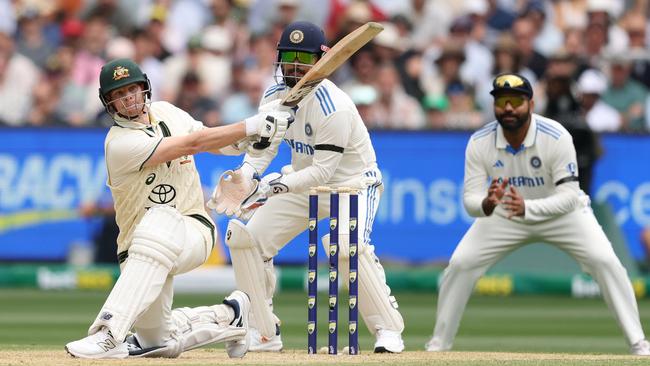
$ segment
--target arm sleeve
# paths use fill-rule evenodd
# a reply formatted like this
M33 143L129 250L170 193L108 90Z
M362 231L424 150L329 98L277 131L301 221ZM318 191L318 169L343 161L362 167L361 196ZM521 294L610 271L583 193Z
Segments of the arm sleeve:
M486 196L486 183L488 180L488 175L481 161L481 156L475 144L470 140L466 149L465 164L463 201L465 208L470 216L475 217L483 217L486 216L481 204Z
M531 199L525 200L525 212L524 221L531 222L537 222L546 220L573 211L580 205L582 193L579 188L576 152L571 137L568 133L564 133L557 142L551 154L551 174L555 188L555 192L551 195L547 197L539 199Z
M141 170L143 165L152 155L163 138L153 138L149 137L143 132L141 137L134 134L126 135L111 141L106 148L106 157L107 167L113 181L119 181L121 176Z
M567 182L556 187L555 193L548 197L541 199L533 199L525 200L525 210L524 221L529 222L540 222L561 215L568 213L576 209L580 203L580 191L578 182Z
M282 178L282 183L285 184L290 192L300 192L308 190L311 187L325 184L330 180L336 170L343 155L344 149L348 144L352 125L351 116L348 111L343 110L332 113L324 120L316 134L312 165Z

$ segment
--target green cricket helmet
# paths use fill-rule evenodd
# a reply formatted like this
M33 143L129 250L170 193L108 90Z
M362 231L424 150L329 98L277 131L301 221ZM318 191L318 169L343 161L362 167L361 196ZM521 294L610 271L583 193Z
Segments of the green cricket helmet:
M106 98L107 94L114 90L133 83L144 83L143 90L147 98L151 100L151 85L147 76L134 61L126 58L122 58L113 60L107 63L101 68L100 75L100 80L99 97L102 103L107 110L109 102Z

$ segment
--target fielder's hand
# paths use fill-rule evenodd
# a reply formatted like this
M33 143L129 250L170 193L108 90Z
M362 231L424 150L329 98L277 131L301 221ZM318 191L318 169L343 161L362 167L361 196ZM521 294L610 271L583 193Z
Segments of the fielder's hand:
M524 199L514 187L510 185L510 190L504 194L505 198L502 203L503 207L508 211L509 211L508 218L509 219L515 216L519 216L523 217L525 214L525 203Z
M275 194L288 192L288 187L281 182L283 175L279 173L270 173L262 178L256 188L241 204L241 210L244 211L254 210L265 203L269 197Z
M221 175L219 182L215 188L211 197L206 206L213 209L219 214L225 214L228 216L240 216L242 203L258 190L260 179L255 170L250 164L244 163L242 166L234 170L228 170Z
M482 205L483 210L486 215L489 216L491 215L496 207L501 201L505 193L506 186L508 185L508 179L506 178L500 183L498 179L493 179L488 189L488 193L487 197L483 200Z

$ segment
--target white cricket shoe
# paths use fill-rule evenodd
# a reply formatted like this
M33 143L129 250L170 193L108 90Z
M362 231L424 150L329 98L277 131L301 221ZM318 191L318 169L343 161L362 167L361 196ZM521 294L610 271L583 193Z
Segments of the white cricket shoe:
M401 333L399 332L388 330L378 330L376 334L376 341L374 347L374 353L401 353L404 349L404 343L401 336Z
M79 340L68 343L65 347L66 351L73 357L94 359L108 359L106 358L122 359L129 356L129 350L126 342L121 342L114 339L111 333L107 328L103 327L96 333Z
M425 350L431 352L441 352L450 350L450 347L447 348L442 346L441 342L437 338L433 337L425 344Z
M250 343L249 347L249 351L254 352L278 352L282 351L283 345L278 325L276 327L276 335L269 339L262 336L256 328L249 328L248 336L248 340Z
M650 342L649 342L645 339L644 339L640 341L631 346L630 352L634 355L641 356L650 356Z
M251 305L250 299L248 295L242 291L236 290L224 299L223 303L233 308L235 316L231 324L242 328L246 329L247 333L241 340L226 341L225 344L226 351L230 358L241 358L248 352L250 344L248 336L249 330L249 316Z

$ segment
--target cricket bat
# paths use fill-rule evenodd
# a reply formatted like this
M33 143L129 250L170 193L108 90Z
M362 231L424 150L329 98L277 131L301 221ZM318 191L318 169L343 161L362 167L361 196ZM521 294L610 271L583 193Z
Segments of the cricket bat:
M379 33L383 30L383 26L375 22L368 22L347 35L333 46L330 50L325 53L323 57L314 64L311 68L289 92L282 100L280 104L288 108L294 107L316 87L317 87L322 80L328 77L339 67L353 54L375 37ZM257 149L262 149L267 148L270 144L270 138L263 138L253 146Z

